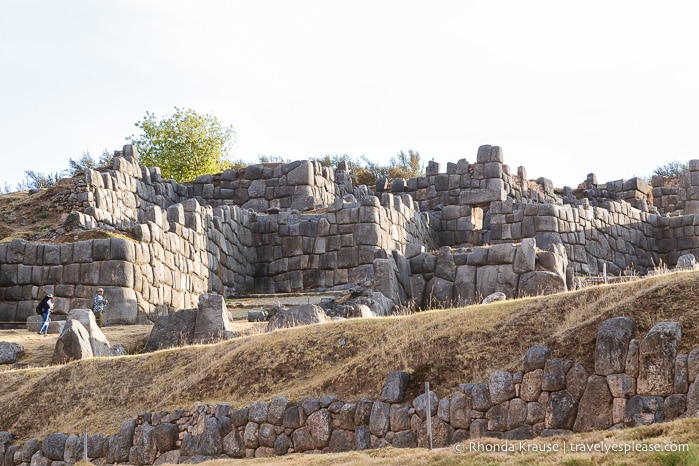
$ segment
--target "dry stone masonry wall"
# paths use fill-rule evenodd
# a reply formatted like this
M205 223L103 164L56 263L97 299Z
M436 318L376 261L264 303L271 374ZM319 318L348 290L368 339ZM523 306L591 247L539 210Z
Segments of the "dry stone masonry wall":
M567 273L567 261L565 248L560 247L545 251L537 248L533 238L527 238L517 244L509 243L498 244L488 247L478 247L453 249L447 246L440 248L437 253L423 252L409 259L411 276L407 278L410 284L410 297L420 307L434 308L460 306L479 303L486 297L499 291L509 298L515 297L534 296L564 291L568 290L570 278Z
M363 186L354 187L345 163L334 170L311 161L257 165L201 177L186 185L163 179L158 168L140 167L136 150L131 145L116 153L110 169L92 170L73 180L73 187L57 194L51 209L63 213L66 219L55 235L98 229L131 238L125 258L105 256L103 240L79 241L71 245L14 242L0 246L0 325L24 321L34 305L47 291L56 294L60 309L68 309L89 298L95 285L109 286L114 308L124 308L114 322L133 322L195 305L200 294L214 291L226 297L242 294L319 290L363 285L399 304L411 302L418 307L473 302L492 289L513 297L574 287L577 275L645 273L662 264L673 267L681 256L699 254L699 161L691 161L679 182L656 176L651 187L638 178L598 184L593 173L576 189L556 190L548 178L528 179L524 167L511 174L499 146L480 146L475 162L448 163L444 174L436 162L429 162L425 177L378 181L375 194ZM532 239L537 250L534 270L511 260L511 251L531 248ZM562 258L551 263L542 253L554 253ZM81 252L74 261L68 250L72 248Z
M374 262L378 251L387 250L405 251L407 244L432 244L427 217L414 210L412 200L408 195L398 196L386 192L380 200L374 196L367 196L358 201L351 194L342 199L338 198L321 213L303 213L296 211L288 211L273 215L256 215L250 226L257 239L258 253L255 287L255 293L268 293L297 291L320 288L330 288L374 279Z
M326 453L387 447L403 448L426 447L429 441L426 421L429 416L434 448L443 447L466 440L484 437L518 440L645 425L685 417L699 417L699 348L687 354L677 354L677 344L681 336L681 325L676 322L659 322L641 339L635 338L635 323L625 316L606 320L599 329L594 350L594 368L586 368L574 361L553 357L546 346L534 346L527 351L518 372L496 371L485 382L461 384L453 393L440 397L432 391L405 403L404 396L410 377L407 372L390 372L379 398L345 401L329 396L292 401L283 396L237 408L227 404L213 406L198 404L188 410L148 412L123 422L118 432L111 435L92 432L87 441L75 434L55 433L15 446L10 432L0 432L0 466L61 462L71 464L81 460L85 445L89 461L96 463L145 465L169 463L197 462L218 458L266 457L305 452Z
M336 196L335 173L332 168L322 166L319 162L297 161L288 164L264 165L252 165L240 170L228 170L217 176L207 175L198 177L188 189L189 197L201 198L207 205L236 205L259 212L265 212L270 209L294 209L302 211L325 206L333 202Z
M651 183L652 185L653 205L661 212L666 213L673 213L674 215L695 214L699 213L699 160L690 160L687 164L687 170L681 174L680 179L657 175L653 176Z

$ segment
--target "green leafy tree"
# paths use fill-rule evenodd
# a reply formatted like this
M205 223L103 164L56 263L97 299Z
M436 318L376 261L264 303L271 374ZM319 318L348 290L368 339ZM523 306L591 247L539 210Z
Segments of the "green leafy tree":
M688 167L686 163L682 163L676 160L674 160L664 165L656 167L653 172L653 175L659 175L672 178L679 178L683 173L687 171Z
M142 134L137 137L133 135L127 139L138 148L140 161L146 165L159 167L164 177L180 182L193 180L197 175L218 173L231 166L228 153L235 136L232 126L223 126L216 116L208 114L200 115L192 109L183 109L176 107L172 116L166 116L159 120L154 113L147 112L145 118L134 125L142 130Z

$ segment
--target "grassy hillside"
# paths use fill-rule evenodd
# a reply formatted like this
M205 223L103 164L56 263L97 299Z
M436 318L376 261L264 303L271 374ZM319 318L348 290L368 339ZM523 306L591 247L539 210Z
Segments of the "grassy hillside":
M699 346L699 310L695 304L695 291L699 286L699 272L666 274L633 282L549 296L454 309L425 312L409 316L345 321L255 335L213 345L172 349L151 354L78 361L67 365L25 369L0 372L0 430L8 430L21 439L42 436L52 432L81 432L86 425L92 432L115 433L123 420L147 411L189 408L197 401L212 404L224 402L237 407L283 394L292 399L331 394L348 401L365 396L377 398L388 372L405 369L413 374L408 397L416 396L427 380L440 397L451 393L459 383L485 381L490 372L499 369L518 370L525 350L536 343L550 346L553 356L576 360L592 370L595 333L604 319L625 315L636 321L636 336L642 336L657 322L669 320L682 322L683 334L678 350L683 353ZM107 329L109 340L133 349L149 331L148 327ZM677 429L697 431L698 421L690 420ZM650 435L666 435L656 429L668 429L671 423L655 428ZM35 337L25 332L27 344ZM52 345L44 356L50 361ZM0 340L4 340L8 331L2 331ZM25 357L42 358L36 353Z

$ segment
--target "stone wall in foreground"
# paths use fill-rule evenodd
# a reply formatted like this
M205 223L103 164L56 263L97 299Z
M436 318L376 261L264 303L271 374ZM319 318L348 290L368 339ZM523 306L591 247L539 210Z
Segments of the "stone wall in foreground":
M578 363L551 356L549 348L535 345L526 352L518 372L495 371L485 383L461 384L455 391L440 398L434 391L421 395L408 403L403 400L410 374L398 371L390 373L380 396L376 399L345 401L329 396L292 401L283 396L237 408L226 404L213 406L197 404L193 408L145 413L123 422L118 433L107 435L93 432L87 439L87 454L92 463L146 465L167 463L200 462L206 459L261 457L307 452L326 453L387 447L411 448L428 446L427 419L429 415L434 448L483 437L517 440L644 425L686 417L699 417L699 348L687 354L677 354L676 347L681 335L681 325L675 322L659 322L640 340L634 338L634 323L624 316L604 321L598 332L595 349L595 367L586 369ZM32 439L21 445L13 445L11 433L0 431L0 465L43 464L60 461L70 464L82 459L84 439L76 434L53 433L42 439Z
M467 305L480 303L485 297L497 292L502 292L507 299L548 294L569 290L566 250L562 247L546 251L537 248L533 238L527 238L518 243L504 243L487 246L454 249L447 246L442 247L436 252L424 252L409 258L410 270L409 282L412 299L419 308L441 308Z

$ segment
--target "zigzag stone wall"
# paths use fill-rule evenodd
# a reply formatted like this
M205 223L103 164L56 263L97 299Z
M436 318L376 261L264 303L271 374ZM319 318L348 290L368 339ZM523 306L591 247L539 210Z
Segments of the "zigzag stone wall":
M407 244L433 245L428 217L416 211L410 196L383 195L382 200L368 195L357 201L341 172L341 182L335 185L333 171L311 162L295 162L270 168L260 165L241 171L231 170L220 175L200 177L190 186L160 180L159 170L140 167L130 145L114 158L112 171L88 170L84 182L75 181L76 193L57 196L53 209L74 209L65 222L64 230L102 228L131 235L133 239L92 240L60 245L35 244L17 240L8 245L0 245L0 322L24 322L44 293L55 293L58 313L76 307L88 307L96 286L103 286L111 302L106 323L133 323L178 309L196 306L199 294L214 291L225 296L257 292L268 293L346 286L373 279L375 252L385 249L405 250ZM322 209L322 213L301 214L308 209ZM113 240L114 258L108 251ZM73 249L81 252L73 257Z
M159 169L139 166L137 152L129 145L115 155L111 170L89 171L56 197L50 210L62 212L67 219L57 235L99 227L134 239L124 255L112 258L101 241L70 246L16 242L0 247L0 322L21 322L31 313L36 301L49 291L57 295L60 310L83 305L96 285L109 286L114 309L113 322L132 322L196 304L199 295L208 291L225 295L329 289L368 283L397 303L445 303L451 298L466 302L492 288L510 296L528 294L540 284L520 286L522 272L510 272L508 262L475 249L471 257L486 257L477 279L467 279L465 271L458 279L449 271L411 269L416 255L444 247L468 250L489 245L517 248L524 240L533 239L538 250L565 254L565 286L572 286L571 274L600 274L605 266L610 274L643 273L662 263L673 267L682 254L699 254L699 161L690 161L678 187L664 189L665 179L655 178L652 189L638 178L599 184L591 173L578 190L555 190L550 179L528 180L523 166L512 175L499 146L480 146L474 164L462 159L442 173L437 163L429 162L425 177L378 182L376 196L365 187L353 187L345 166L336 171L311 161L259 165L199 177L190 185L162 180ZM82 251L76 260L71 259L70 247ZM52 257L59 248L59 263ZM669 216L662 209L675 208ZM447 282L437 284L433 275Z
M306 452L323 453L387 447L410 448L428 446L427 416L431 422L434 448L443 447L469 439L488 437L517 440L644 425L691 416L699 416L699 350L677 355L676 347L681 335L681 325L675 322L659 322L640 340L634 338L634 323L625 316L604 321L598 332L595 348L595 367L587 369L574 361L552 357L548 348L536 345L527 351L518 372L495 371L486 382L461 384L451 393L440 397L432 391L406 403L403 399L410 375L405 372L391 372L379 398L344 401L331 396L293 401L281 396L267 402L256 402L237 408L227 404L213 406L198 404L187 410L149 412L123 422L118 434L91 433L87 440L87 454L92 463L147 465L167 463L200 462L206 459L260 457ZM14 446L10 432L0 432L0 466L61 462L72 464L83 458L84 440L76 434L55 433Z

